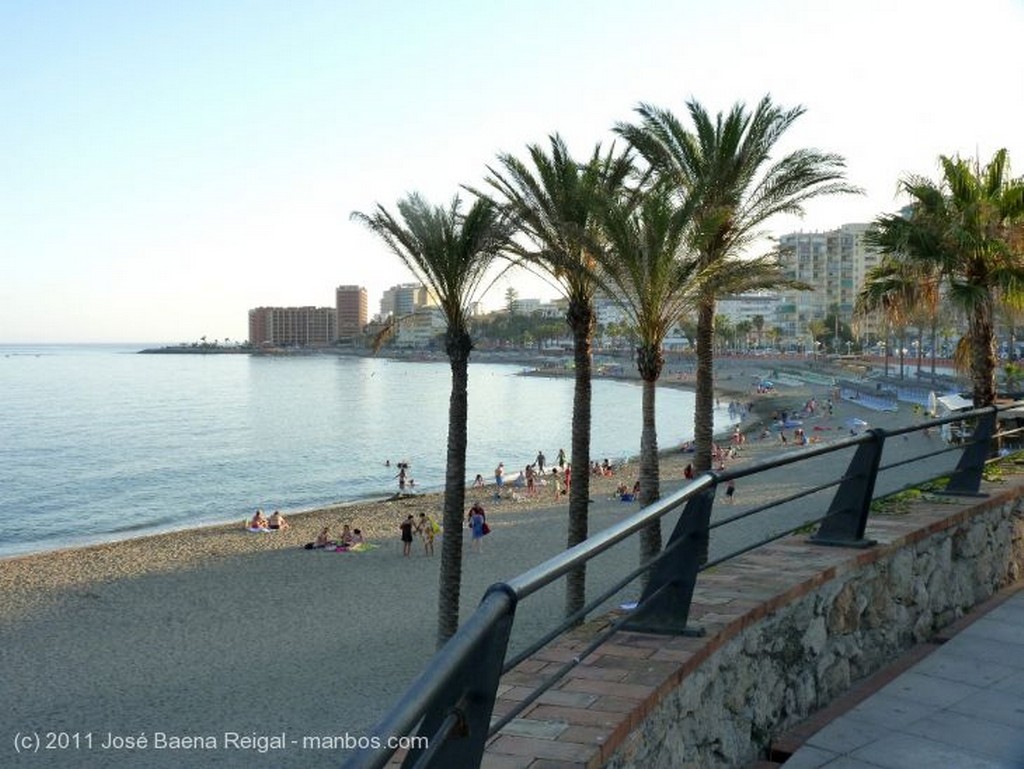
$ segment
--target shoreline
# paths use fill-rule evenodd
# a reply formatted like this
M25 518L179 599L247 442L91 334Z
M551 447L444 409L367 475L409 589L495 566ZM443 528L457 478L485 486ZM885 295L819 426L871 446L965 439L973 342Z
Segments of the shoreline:
M414 542L411 557L403 557L397 524L407 515L440 510L441 493L368 504L337 506L288 517L292 528L275 534L249 534L240 522L0 561L0 641L7 673L0 684L0 698L17 704L0 723L9 735L28 728L122 734L161 731L171 734L263 733L270 718L275 730L295 734L365 733L407 687L434 652L440 555L426 557L422 543ZM493 501L491 487L467 491L467 507L479 496L493 531L478 553L465 542L459 616L467 618L490 585L513 577L565 551L568 502L543 486L536 497ZM564 612L564 590L554 585L537 593L518 615L509 648L518 649L546 632ZM635 461L609 478L591 476L590 532L595 533L636 512L639 506L622 502L612 494L617 483L633 483L637 469ZM381 526L380 548L359 554L301 549L327 521L335 534L348 519L369 533L371 519ZM331 759L296 750L260 758L249 753L217 758L226 767L304 769ZM53 769L107 769L137 765L140 755L132 754L50 754ZM588 573L588 583L597 591L636 565L636 547L610 549ZM771 396L741 397L757 404L743 425L748 435L777 408L802 406L808 390L798 387ZM663 496L684 485L683 469L693 456L668 445L659 453ZM787 449L776 439L754 439L741 446L736 465L774 456ZM861 406L843 402L832 419L812 418L807 425L832 426L831 436L843 437L842 420L855 414L870 419ZM768 479L766 487L739 483L739 506L755 504L764 496L784 493L784 486ZM147 752L145 760L150 769L182 769L183 753ZM615 600L635 600L636 587L630 585ZM911 421L910 409L902 409L897 418Z
M439 520L443 509L443 490L351 501L342 501L303 511L285 511L289 529L259 535L246 531L241 520L154 533L111 541L0 557L0 617L21 612L65 590L149 574L188 571L214 559L235 558L296 548L314 540L321 527L328 525L335 536L344 524L361 529L366 540L381 543L397 539L399 525L409 513L418 518L422 512ZM738 423L741 431L748 436L760 430L774 409L802 407L814 387L785 387L770 395L753 395L730 377L716 385L716 395L722 399L738 399L754 406ZM498 520L505 513L569 507L566 498L555 501L550 485L540 485L534 498L516 490L519 499L495 501L493 481L479 490L467 485L467 506L479 499ZM631 487L637 476L637 456L633 455L613 477L590 476L591 496L596 499L611 499L618 483ZM662 488L680 480L690 455L673 446L661 446L659 452ZM758 442L750 441L737 461L746 461L758 453ZM668 378L658 386L692 389L692 383ZM727 440L731 432L717 434L716 441Z

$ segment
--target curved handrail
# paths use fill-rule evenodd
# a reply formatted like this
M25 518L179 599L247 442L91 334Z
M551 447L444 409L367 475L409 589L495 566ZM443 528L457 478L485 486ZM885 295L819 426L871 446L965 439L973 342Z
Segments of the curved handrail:
M717 485L853 448L858 452L850 467L834 481L820 485L815 491L839 484L837 499L844 494L842 484L861 483L868 489L869 497L858 502L865 520L884 440L963 420L996 421L999 412L1021 406L1021 402L961 412L915 425L848 436L825 445L802 448L734 470L703 473L674 492L506 582L490 586L478 607L414 680L398 704L371 731L383 742L389 736L429 733L428 724L447 735L458 722L469 746L447 753L445 745L431 745L428 751L410 751L402 766L471 765L478 763L486 735L495 693L491 690L489 704L481 701L487 687L497 687L513 618L519 602L684 505L677 530L694 506L692 514L708 514ZM377 744L351 753L344 764L347 769L375 769L387 764L394 750ZM973 438L952 449L962 451L961 464L977 443ZM753 543L708 564L718 564L763 543ZM665 567L664 558L657 557L636 572ZM667 584L649 585L645 597L662 594ZM847 513L848 509L836 510L836 503L820 520ZM669 541L662 555L679 548L680 541ZM486 720L476 713L476 724L466 724L484 704ZM715 523L719 526L747 516L750 512ZM861 457L863 451L875 457L873 467ZM781 503L777 500L756 509L760 513ZM695 555L691 547L684 556L692 561ZM480 662L491 669L483 676ZM968 469L980 478L980 467ZM705 520L704 537L712 526ZM851 540L837 544L858 544ZM925 455L944 453L945 449Z

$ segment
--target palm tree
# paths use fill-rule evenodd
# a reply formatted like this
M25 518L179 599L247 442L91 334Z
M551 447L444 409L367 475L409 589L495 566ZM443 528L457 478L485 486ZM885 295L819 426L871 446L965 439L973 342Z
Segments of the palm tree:
M672 112L646 104L638 106L639 125L620 123L615 129L648 161L656 174L677 189L683 198L696 197L691 247L697 256L699 269L739 257L762 233L765 222L777 214L802 214L805 202L828 194L860 192L845 182L844 161L840 156L811 149L798 149L771 163L771 152L784 133L804 111L802 106L783 111L766 95L751 113L739 102L724 117L720 112L714 120L696 100L686 103L694 130L687 130ZM697 363L694 424L696 449L694 465L697 470L710 469L713 432L713 350L716 291L715 281L708 282L698 303L696 346Z
M519 262L551 275L568 301L566 320L573 334L575 373L570 464L575 471L570 491L567 547L572 547L588 537L589 471L590 462L592 342L596 317L594 307L595 283L593 273L600 203L621 186L632 167L627 157L595 148L587 163L579 163L571 157L564 142L557 134L550 137L550 155L540 145L528 145L529 164L506 152L498 156L500 169L488 166L487 184L498 193L506 207L517 217L526 240L513 247ZM575 613L583 606L585 598L585 566L568 573L566 607L567 616Z
M759 314L753 316L751 322L753 327L756 331L757 337L757 344L759 348L763 347L763 333L765 325L765 319L763 315Z
M997 297L1016 304L1024 303L1024 180L1011 177L1008 151L1001 148L987 165L954 157L940 156L942 179L937 182L914 174L901 180L899 188L913 199L909 213L876 218L869 242L899 260L922 266L939 276L946 288L949 301L967 315L968 329L964 343L969 351L974 405L979 408L995 402L996 354L995 350L994 309Z
M457 195L447 208L429 206L418 194L411 194L397 204L400 221L379 204L372 214L353 212L352 218L363 223L383 241L433 294L446 320L445 349L450 362L452 381L450 400L443 519L444 531L439 582L438 647L453 635L458 625L461 582L462 524L465 499L468 410L468 363L473 344L468 328L470 308L478 297L488 269L497 255L506 247L514 226L508 215L486 199L477 199L464 215Z
M658 448L655 416L656 386L664 365L662 345L669 331L688 308L693 296L692 288L697 282L694 261L681 258L689 221L690 208L674 204L671 188L657 185L642 194L638 204L628 195L615 196L602 211L601 220L604 249L597 253L598 280L604 290L620 307L637 338L636 361L642 384L642 424L639 469L639 503L645 507L660 498ZM640 539L641 561L645 562L659 553L662 545L660 520L642 529Z
M735 324L735 332L741 343L743 352L749 352L750 344L750 335L753 328L753 324L751 320L744 319Z

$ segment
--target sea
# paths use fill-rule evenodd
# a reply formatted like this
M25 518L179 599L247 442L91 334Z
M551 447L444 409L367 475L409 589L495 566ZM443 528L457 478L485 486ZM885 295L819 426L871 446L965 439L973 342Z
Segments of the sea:
M450 371L447 361L415 362L348 356L251 356L247 354L138 354L146 345L0 345L0 507L7 521L0 532L0 558L111 541L192 527L243 520L256 508L294 513L336 503L384 497L397 491L397 463L408 462L417 492L439 491L444 486ZM467 481L479 473L489 480L499 460L513 474L543 451L550 465L561 448L570 453L573 386L571 378L526 377L522 366L470 362ZM613 460L639 454L641 389L636 383L598 379L593 382L592 458ZM683 389L659 388L657 414L659 446L668 447L693 437L693 393ZM731 421L725 404L715 414L716 427L725 429Z

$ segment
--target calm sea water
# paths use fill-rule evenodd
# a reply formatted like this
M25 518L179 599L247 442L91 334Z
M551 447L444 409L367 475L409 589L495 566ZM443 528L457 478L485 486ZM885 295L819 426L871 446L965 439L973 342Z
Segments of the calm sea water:
M195 525L240 520L257 507L295 511L330 503L384 495L396 490L395 469L384 462L409 461L418 490L443 488L450 372L447 363L414 363L329 356L278 358L237 355L137 355L138 346L0 346L0 506L9 522L0 535L0 556L113 540ZM512 472L532 461L540 448L552 462L560 448L570 449L572 380L520 377L518 366L471 363L467 474L489 476L499 460ZM629 383L594 381L592 457L619 457L639 452L640 388ZM692 437L693 394L683 390L659 390L658 429L662 446ZM725 409L715 417L722 427L729 421Z

